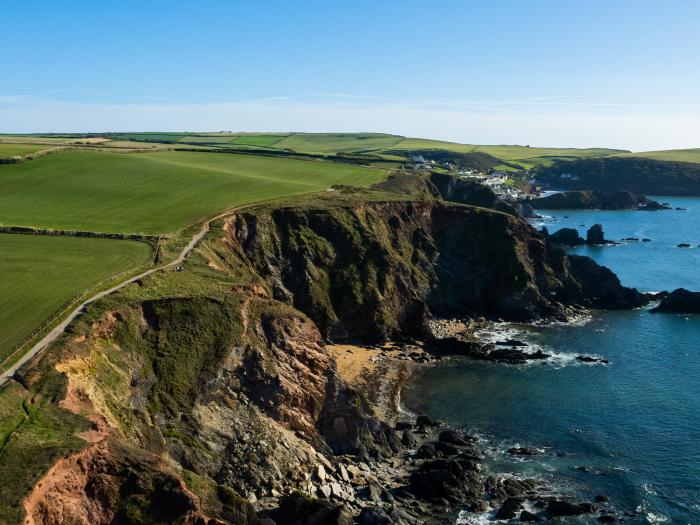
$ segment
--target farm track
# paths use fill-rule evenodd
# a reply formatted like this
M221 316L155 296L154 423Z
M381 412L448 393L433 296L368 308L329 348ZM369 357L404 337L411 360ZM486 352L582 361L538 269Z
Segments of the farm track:
M38 342L29 349L7 370L0 372L0 389L15 375L15 373L54 342L63 333L65 329L83 310L86 306L135 282L154 273L180 265L209 231L212 222L233 212L236 210L229 210L206 221L200 229L183 249L177 258L168 263L145 271L137 275L130 277L110 288L100 292L85 300L68 314L66 318L55 327Z

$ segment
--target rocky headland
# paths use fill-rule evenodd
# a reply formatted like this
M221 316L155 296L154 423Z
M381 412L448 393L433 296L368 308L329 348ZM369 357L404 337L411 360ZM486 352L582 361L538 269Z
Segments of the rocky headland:
M607 191L584 190L557 193L544 197L529 199L525 202L536 209L559 210L627 210L655 211L673 209L668 204L664 204L640 195L627 191Z
M660 302L658 306L652 309L651 312L697 313L700 313L700 292L695 292L689 291L683 288L679 288L665 295Z
M594 158L582 158L570 161L556 161L550 166L543 166L537 170L537 180L549 187L584 191L593 190L609 192L614 191L625 191L637 194L698 196L700 192L700 164L692 162L666 161L632 156L610 156Z
M487 208L483 192L469 193L431 180L397 180L374 191L345 188L239 212L218 221L181 270L153 276L88 308L55 346L19 374L12 387L29 411L0 451L0 468L13 479L13 492L0 491L11 509L2 519L39 525L65 523L310 524L446 523L461 509L498 509L499 516L527 521L608 510L606 504L572 501L547 492L538 481L482 475L478 440L447 428L426 416L403 421L396 405L401 386L413 368L454 354L514 364L547 357L524 351L515 341L489 345L469 337L469 326L497 321L564 320L585 308L633 308L648 303L648 297L622 285L612 272L585 257L568 255L510 210ZM28 434L48 425L57 437L38 454ZM477 206L448 202L447 198L480 200ZM428 191L392 191L417 185ZM536 509L524 509L525 500L536 503Z

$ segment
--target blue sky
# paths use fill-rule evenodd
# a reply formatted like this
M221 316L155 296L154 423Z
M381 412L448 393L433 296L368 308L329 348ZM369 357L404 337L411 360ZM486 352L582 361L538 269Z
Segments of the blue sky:
M0 131L211 130L383 131L477 143L526 143L541 145L611 146L641 149L700 146L700 34L700 2L692 0L650 1L641 0L421 1L276 1L256 2L151 0L147 2L28 1L3 5L1 33Z

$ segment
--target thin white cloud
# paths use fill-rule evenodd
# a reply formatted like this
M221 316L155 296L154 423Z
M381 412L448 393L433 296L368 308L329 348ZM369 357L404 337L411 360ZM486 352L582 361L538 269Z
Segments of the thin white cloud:
M390 100L385 97L366 95L362 95L342 93L325 93L311 93L310 95L318 97L333 98L337 99L360 100Z
M157 96L152 96L146 95L141 97L142 99L151 101L156 102L161 102L173 104L175 104L178 102L175 100L161 97Z
M662 107L642 107L618 105L584 108L576 105L523 103L516 105L487 106L482 103L473 105L454 102L424 101L419 103L362 101L302 101L286 97L239 102L188 103L95 104L32 100L20 103L0 105L0 132L63 132L160 130L165 131L209 131L222 129L256 131L278 130L320 132L375 131L469 143L585 147L614 147L636 150L700 147L700 111Z
M0 95L0 104L21 104L26 103L31 100L31 97L26 95Z

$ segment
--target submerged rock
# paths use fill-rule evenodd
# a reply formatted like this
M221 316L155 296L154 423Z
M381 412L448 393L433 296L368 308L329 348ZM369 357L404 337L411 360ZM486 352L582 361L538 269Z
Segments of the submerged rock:
M579 355L575 357L577 361L588 363L592 363L609 364L609 362L607 359L595 357L593 356Z
M515 498L511 497L511 498L506 499L495 515L496 519L501 520L509 520L516 517L522 509L523 504L523 500L520 498Z
M595 507L590 504L578 504L561 500L552 500L547 504L546 511L547 515L551 517L556 517L575 516L593 512L595 511Z
M521 522L540 522L544 520L538 516L528 511L524 510L520 514L519 518Z
M541 455L542 451L534 448L528 447L512 447L507 450L508 453L512 455L517 455L528 456Z

